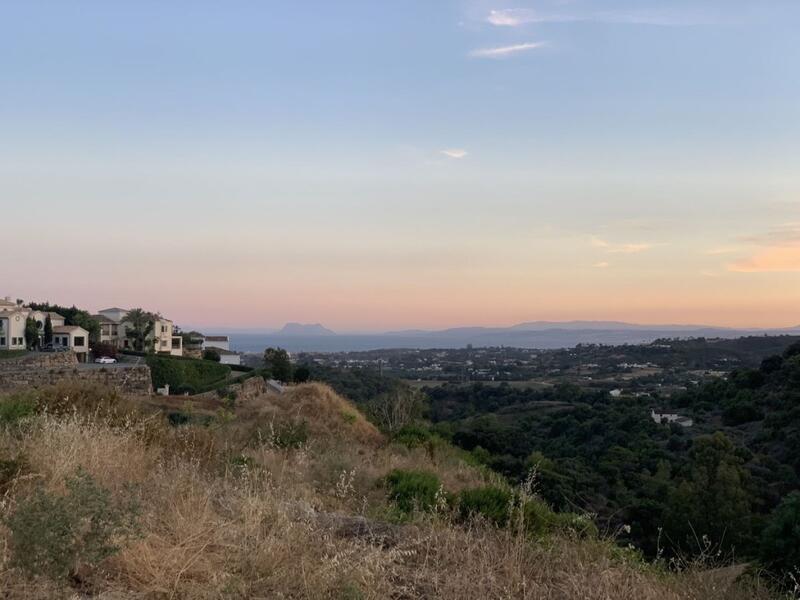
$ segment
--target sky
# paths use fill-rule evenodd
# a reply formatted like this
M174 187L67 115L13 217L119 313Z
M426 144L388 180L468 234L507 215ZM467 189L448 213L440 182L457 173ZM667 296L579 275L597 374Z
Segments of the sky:
M764 327L800 324L800 4L795 0L492 0L310 1L2 0L0 21L0 295L86 307L144 306L187 326L272 328L289 321L321 323L339 332L509 324L532 320L611 319L642 323L687 323Z

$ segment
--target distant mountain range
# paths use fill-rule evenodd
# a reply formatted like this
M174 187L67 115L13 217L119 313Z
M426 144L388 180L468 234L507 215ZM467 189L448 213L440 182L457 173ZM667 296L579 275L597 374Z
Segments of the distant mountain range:
M338 334L320 324L287 323L280 331L272 333L240 333L231 335L232 347L240 351L260 351L269 346L280 346L290 351L351 351L387 348L458 348L470 344L474 346L504 346L549 349L567 347L588 343L612 345L648 343L660 338L687 338L692 337L733 338L751 335L800 335L800 326L785 328L730 328L701 325L673 325L669 324L643 325L612 321L571 321L563 322L533 321L506 327L463 327L440 330L409 330L362 334Z
M283 328L276 332L275 335L296 336L322 336L337 335L331 330L326 328L320 324L303 324L291 322L286 324Z

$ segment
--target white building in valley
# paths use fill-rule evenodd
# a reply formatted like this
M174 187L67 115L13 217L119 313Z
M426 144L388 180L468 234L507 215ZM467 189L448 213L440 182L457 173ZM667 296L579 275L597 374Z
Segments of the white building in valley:
M675 413L657 413L651 408L651 417L653 421L659 424L668 424L675 423L684 427L690 427L694 424L692 418L685 417Z

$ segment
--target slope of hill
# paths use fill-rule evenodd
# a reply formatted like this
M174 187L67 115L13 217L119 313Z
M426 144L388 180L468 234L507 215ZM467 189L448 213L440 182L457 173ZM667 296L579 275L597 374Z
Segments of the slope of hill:
M200 409L186 401L180 419L143 409L142 399L124 398L102 388L71 385L0 398L0 492L3 496L0 536L0 583L5 598L105 597L110 598L509 598L769 598L759 579L735 579L742 569L707 571L693 564L677 575L593 535L582 517L554 514L525 488L513 492L495 474L464 462L464 454L443 442L392 444L347 401L321 385L299 386L283 396L221 397L216 408L206 399ZM511 498L511 505L490 505L489 498ZM487 518L470 517L464 506L472 506ZM514 518L509 525L501 516L507 509Z

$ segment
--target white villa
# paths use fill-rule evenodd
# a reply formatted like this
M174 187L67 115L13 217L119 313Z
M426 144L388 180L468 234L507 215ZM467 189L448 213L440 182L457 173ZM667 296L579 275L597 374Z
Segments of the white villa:
M229 336L225 335L216 335L212 336L204 336L202 342L202 349L213 348L220 350L230 351L230 343Z
M651 417L653 421L659 424L667 424L676 423L684 427L690 427L694 424L692 418L684 417L675 413L657 413L651 408Z
M8 296L0 300L0 350L22 350L26 349L25 333L26 323L29 318L35 319L41 338L44 334L45 323L49 315L53 329L53 346L68 348L74 351L77 355L79 360L84 361L88 358L89 346L89 332L80 326L66 326L64 317L57 313L34 310L20 303L12 302Z
M100 322L100 342L109 343L121 349L127 349L131 348L130 340L126 336L127 327L125 318L130 310L114 307L98 311L97 315L92 316ZM182 336L176 332L176 328L171 320L158 316L154 324L153 330L148 338L152 345L154 351L158 353L168 353L174 356L183 356Z

